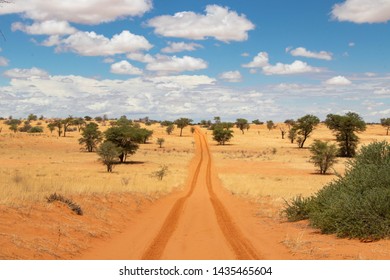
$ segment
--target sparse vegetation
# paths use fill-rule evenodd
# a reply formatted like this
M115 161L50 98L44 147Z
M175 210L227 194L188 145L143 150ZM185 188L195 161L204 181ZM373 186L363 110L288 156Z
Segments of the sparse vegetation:
M157 144L158 144L161 149L163 144L164 144L165 140L164 138L163 138L157 138Z
M168 173L168 166L166 165L161 165L159 169L156 171L152 172L151 176L156 178L161 181Z
M176 126L180 129L180 136L181 138L182 134L183 129L192 123L192 119L186 118L180 118L175 121Z
M298 136L297 141L299 148L303 148L304 144L307 139L311 134L315 128L320 122L319 118L313 115L308 114L298 119L293 126L292 129L297 135Z
M83 215L83 211L81 207L70 199L56 193L54 193L52 194L46 198L48 203L52 203L56 201L66 204L72 211L78 215Z
M97 151L97 153L100 157L100 161L107 167L107 172L111 172L113 171L113 167L120 153L119 148L113 143L109 141L104 141L99 147Z
M337 149L335 145L328 142L326 142L319 140L315 140L313 144L310 146L310 150L312 154L310 159L319 170L320 175L321 174L326 174L327 172L337 161L336 156L337 158Z
M380 121L382 126L386 128L386 135L389 135L390 125L390 118L382 118Z
M240 129L242 133L243 134L244 134L244 130L248 130L250 126L247 120L242 118L238 118L235 123L236 127Z
M102 133L99 129L97 124L95 123L89 123L83 128L82 129L81 136L82 136L79 140L79 144L84 146L88 152L93 152L101 142L103 139L103 135Z

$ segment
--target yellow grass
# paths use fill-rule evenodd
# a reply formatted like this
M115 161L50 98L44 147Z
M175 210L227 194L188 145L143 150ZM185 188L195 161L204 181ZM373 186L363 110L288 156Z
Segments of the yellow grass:
M193 139L189 129L185 130L183 137L178 137L178 130L169 136L165 134L165 129L156 124L147 128L153 130L154 134L149 144L142 144L136 154L128 157L129 164L116 165L112 174L106 172L104 165L99 162L96 153L90 153L80 150L81 146L78 144L79 132L68 132L66 137L58 137L55 130L52 135L48 131L40 135L29 135L25 133L14 133L9 131L7 126L0 124L3 128L0 138L0 204L11 205L31 201L41 201L48 195L55 192L66 195L122 193L124 192L139 193L156 196L163 195L183 186L187 173L188 164L194 153ZM168 165L168 174L161 181L151 176L152 172L158 170L161 165ZM164 148L159 148L155 141L159 137L165 138Z

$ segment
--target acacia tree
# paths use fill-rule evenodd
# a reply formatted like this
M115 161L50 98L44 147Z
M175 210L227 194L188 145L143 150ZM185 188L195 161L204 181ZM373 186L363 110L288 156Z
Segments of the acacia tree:
M72 125L73 125L74 119L72 116L70 116L62 120L63 128L63 137L66 137L66 133L69 126Z
M298 119L293 126L292 130L294 130L299 137L298 138L298 144L299 148L303 148L305 142L310 135L313 131L320 121L319 118L313 115L308 114Z
M96 149L98 144L103 140L103 135L101 131L99 131L98 126L96 123L89 123L83 128L81 133L82 137L78 140L80 145L84 145L88 152L92 152Z
M118 156L121 163L125 162L128 154L134 154L138 150L139 146L133 138L134 138L136 128L129 126L116 126L110 128L105 131L105 135L106 141L109 141L118 147L118 152L119 150Z
M266 122L267 127L269 131L275 127L274 122L271 120L270 120Z
M243 118L239 118L237 119L235 124L237 128L239 128L242 132L242 134L244 134L244 130L247 129L249 129L249 125L248 120L247 120Z
M390 118L383 118L379 121L381 121L381 125L387 129L386 135L389 135L390 125Z
M51 128L49 128L52 127L53 127L57 128L58 136L60 137L62 133L63 123L61 119L55 119L50 125L50 127L48 124L49 129L51 130Z
M191 122L194 120L187 118L180 118L175 121L175 125L176 124L179 129L180 127L180 137L182 136L182 132L184 128L191 124Z
M106 141L101 144L97 150L97 154L100 156L100 160L107 168L107 172L112 172L113 170L113 165L115 164L115 160L118 156L120 152L119 151L117 146L113 143L109 141Z
M233 136L233 130L230 129L231 126L228 124L224 123L220 123L213 126L213 140L217 141L220 145L225 145L226 142L230 141L230 140Z
M339 144L339 155L342 157L352 157L356 154L356 150L359 139L357 135L353 132L362 132L366 130L366 124L360 116L356 113L352 112L349 112L343 116L332 114L328 114L325 123L329 129L333 130L336 135L336 139Z

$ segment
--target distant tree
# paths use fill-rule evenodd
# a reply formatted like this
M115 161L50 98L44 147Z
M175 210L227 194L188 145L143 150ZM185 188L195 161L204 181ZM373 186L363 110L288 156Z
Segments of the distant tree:
M9 127L9 129L15 133L18 131L18 125L16 123L12 123Z
M74 119L72 116L70 116L62 120L63 126L63 137L66 137L66 133L69 126L73 125Z
M284 127L280 127L280 128L282 139L284 139L284 136L286 132L286 128Z
M235 124L237 128L239 128L242 132L242 134L244 134L244 130L249 128L249 124L247 120L243 118L239 118L237 119Z
M274 128L275 128L274 122L271 120L270 120L266 122L267 127L269 131L273 129Z
M290 139L290 142L293 143L297 136L297 129L292 127L293 128L289 129L288 134L288 139Z
M389 135L390 125L390 118L383 118L379 121L381 121L381 125L387 129L386 135Z
M311 134L320 121L319 118L313 115L308 114L298 119L294 125L292 129L294 129L299 136L298 137L298 144L299 148L303 148L304 144L307 139Z
M52 134L52 132L56 129L56 125L52 122L47 125L47 126L51 134Z
M85 116L84 119L86 121L91 121L92 119L93 118L89 116Z
M31 127L27 132L28 133L43 133L43 127L39 126L33 126L35 127Z
M109 141L106 141L101 144L97 150L97 154L100 156L100 160L107 168L107 172L111 172L113 171L113 167L116 161L115 159L117 158L120 153L118 147L113 143Z
M226 142L230 141L230 140L233 136L233 130L230 130L232 129L226 127L220 123L219 125L215 125L213 129L213 140L217 141L220 145L225 145Z
M19 131L22 132L28 132L32 127L29 121L25 121L23 126L19 128Z
M179 129L180 127L180 137L182 136L182 132L184 128L191 124L192 120L193 119L185 118L180 118L175 121L175 125L176 124Z
M167 126L166 129L167 134L169 135L173 132L175 128L174 124L171 124Z
M100 116L96 116L94 119L95 121L99 123L103 121L103 118Z
M37 115L33 114L29 114L27 118L28 121L37 121L38 118Z
M159 124L162 126L166 126L166 127L174 124L174 122L166 120L164 121L163 121Z
M58 133L59 138L60 137L62 133L63 125L63 123L61 119L56 119L52 122L52 126L56 128ZM51 128L48 125L49 129Z
M161 149L163 144L164 144L165 140L164 138L163 138L157 138L157 144L158 144Z
M122 116L116 121L116 125L119 126L123 126L132 125L133 121L132 123L132 120L130 120L124 115Z
M143 128L133 127L133 132L132 139L137 143L142 144L146 144L150 137L153 135L153 131Z
M196 131L195 127L191 126L190 130L192 134Z
M265 122L262 122L258 119L256 119L252 121L252 123L257 125L261 125Z
M221 117L217 116L215 116L214 119L214 123L217 124L221 123Z
M76 126L77 126L79 133L83 127L84 125L85 127L86 121L82 118L76 118L74 119L72 124Z
M339 155L342 157L353 157L356 153L357 146L359 139L355 132L362 132L366 130L366 124L360 116L356 113L352 112L347 112L344 116L332 114L328 114L325 123L329 129L331 129L336 135L336 139L339 144Z
M293 126L294 126L295 122L293 119L288 119L283 122L287 125L289 131Z
M337 161L336 156L337 158L337 148L335 144L329 144L329 142L325 142L318 140L314 140L314 143L310 146L310 150L312 154L310 158L314 165L319 168L319 173L322 174L326 174L326 173Z
M81 136L83 137L79 138L79 143L80 145L84 145L86 149L88 152L92 152L96 149L98 145L103 139L103 135L101 131L100 132L97 124L92 122L92 123L87 124L86 126L82 128Z

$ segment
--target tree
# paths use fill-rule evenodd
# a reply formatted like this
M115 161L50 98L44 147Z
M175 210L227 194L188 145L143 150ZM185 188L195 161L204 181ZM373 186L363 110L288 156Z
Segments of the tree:
M17 132L18 128L18 127L21 123L21 120L15 119L14 120L11 116L9 119L10 120L5 121L5 124L9 125L9 129L15 133Z
M28 121L36 121L38 119L37 115L33 114L29 114L29 116L27 118Z
M82 118L76 118L74 119L72 124L78 127L78 131L80 132L82 128L86 123L86 121Z
M79 145L84 145L86 149L88 152L92 152L96 149L98 145L103 139L103 135L101 131L99 131L98 126L96 123L89 123L83 128L82 129L81 136L82 136L79 140Z
M191 129L190 130L192 134L196 131L195 127L191 126Z
M180 118L175 121L175 125L176 124L179 129L180 127L180 137L182 136L182 132L184 128L191 124L192 120L193 119L185 118Z
M333 130L336 135L336 139L339 144L339 155L342 157L352 157L356 154L356 150L359 139L354 132L361 132L366 130L366 124L361 117L357 113L349 112L343 116L332 114L328 114L325 123L329 129Z
M171 124L167 126L166 129L167 134L170 135L173 131L175 129L174 124Z
M223 126L222 123L218 125L216 125L214 126L213 133L213 140L217 141L220 145L225 145L226 142L230 141L230 140L233 136L233 131L230 129Z
M111 142L117 146L119 152L118 156L121 163L125 162L127 155L133 154L138 150L139 146L136 140L134 140L136 137L137 128L127 125L125 126L115 126L110 128L105 131L105 136L106 140Z
M274 122L271 120L270 120L266 122L267 127L269 131L275 127Z
M117 146L113 143L109 141L106 141L101 144L97 150L97 153L100 157L100 161L104 164L105 164L107 168L107 172L112 172L113 168L114 163L115 165L115 160L118 156L120 152L119 151Z
M386 135L389 135L390 125L390 118L383 118L379 121L381 121L381 125L387 129Z
M239 128L242 132L242 134L244 134L244 130L249 128L249 124L247 120L242 118L239 118L237 119L235 124L237 128Z
M162 147L162 146L165 141L165 139L163 138L157 138L157 144L158 144L161 149Z
M63 137L66 137L66 133L69 126L73 124L74 118L71 116L68 117L62 120L63 128Z
M87 116L84 117L84 120L87 121L91 121L92 119L92 117L91 117L87 115Z
M55 123L52 122L48 124L47 127L48 127L51 134L53 134L51 133L55 130L56 126Z
M256 119L252 121L252 123L257 125L261 125L264 123L262 122L258 119Z
M313 144L310 146L310 150L312 154L310 158L314 165L319 168L320 175L321 174L326 174L326 173L337 161L336 156L337 158L337 149L335 144L329 144L329 142L324 142L319 140L315 140Z
M308 114L298 119L294 125L292 129L294 129L299 136L298 140L298 144L299 148L303 148L305 142L310 135L313 131L320 121L319 118L313 115Z

